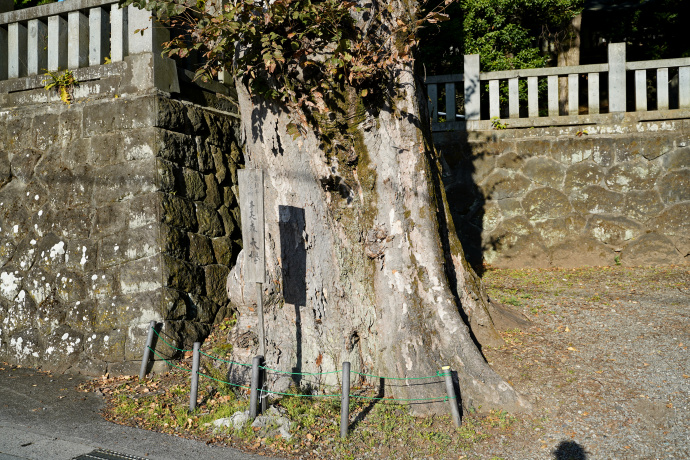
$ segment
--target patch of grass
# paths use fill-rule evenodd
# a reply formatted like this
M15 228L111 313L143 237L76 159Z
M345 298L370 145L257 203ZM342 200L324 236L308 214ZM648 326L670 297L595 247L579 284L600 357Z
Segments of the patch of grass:
M296 396L286 396L271 403L284 409L287 417L293 422L291 441L263 436L248 424L240 429L218 429L213 426L214 421L248 409L248 391L223 383L227 370L224 365L214 365L209 358L202 356L201 371L213 379L200 377L197 409L193 413L188 412L189 402L191 358L174 363L179 367L140 382L134 376L94 380L84 386L85 390L97 390L105 394L108 402L104 417L113 422L195 439L219 445L228 445L248 451L268 455L336 459L361 458L372 454L379 458L449 458L458 459L458 453L469 452L476 446L497 436L511 436L514 418L504 413L493 412L485 416L474 412L464 415L462 426L456 430L449 415L415 417L410 412L410 407L388 400L350 398L350 434L346 440L339 439L340 398L315 398ZM221 331L218 324L201 350L215 356L222 352L227 328ZM376 396L378 388L354 386L351 392L364 396ZM514 328L507 333L517 340L525 333ZM306 392L293 387L286 392L298 395Z
M502 299L503 303L519 307L520 306L522 306L522 303L515 297L507 297L509 298L504 298Z

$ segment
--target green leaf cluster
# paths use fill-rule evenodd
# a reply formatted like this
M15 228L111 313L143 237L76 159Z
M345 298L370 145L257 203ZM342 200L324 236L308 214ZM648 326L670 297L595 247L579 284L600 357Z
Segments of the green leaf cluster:
M73 100L73 89L80 84L69 69L62 73L49 71L46 75L51 78L44 81L44 89L48 91L55 90L63 102L69 106Z
M462 56L466 54L480 54L482 71L510 70L524 68L537 68L547 66L550 56L542 51L542 44L566 30L573 18L582 11L584 0L461 0L448 9L450 21L435 27L428 27L422 32L421 53L421 60L428 74L458 73L458 67L462 65Z
M346 84L361 88L363 96L369 93L367 89L379 85L386 61L385 54L390 52L390 36L376 35L376 40L367 40L366 32L357 27L355 16L361 12L354 2L335 0L277 0L270 2L239 0L225 3L197 0L193 2L182 0L128 0L125 4L131 3L139 7L151 10L162 20L181 33L166 44L167 55L185 58L194 53L201 55L202 63L197 70L197 77L212 78L221 70L227 70L240 79L253 94L306 108L322 109L325 93ZM379 27L389 13L385 10L375 17L375 25Z
M333 0L234 0L224 3L219 0L127 0L123 3L147 9L175 32L171 41L165 44L165 52L172 57L185 59L195 55L202 58L196 72L198 78L212 78L222 71L227 71L239 79L252 93L299 108L303 112L326 112L330 95L343 92L346 87L354 88L360 98L380 98L392 79L392 68L402 62L411 63L413 51L418 42L417 31L424 23L438 23L449 19L443 10L455 0L446 0L419 17L416 6L394 8L392 4L386 4Z

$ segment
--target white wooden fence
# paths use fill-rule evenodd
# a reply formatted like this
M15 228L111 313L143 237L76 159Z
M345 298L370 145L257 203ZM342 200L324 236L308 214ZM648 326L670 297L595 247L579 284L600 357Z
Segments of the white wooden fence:
M570 124L583 121L571 117L581 115L597 115L605 108L611 113L647 111L649 98L656 100L656 110L666 110L670 108L670 89L674 90L673 99L678 109L690 109L690 58L625 62L625 43L613 43L608 45L608 63L589 65L488 72L480 72L479 55L465 55L463 74L432 76L425 78L433 131L439 131L485 127L488 123L472 123L497 117L514 125L517 120L523 119L518 125L544 126L561 123ZM628 72L634 72L634 107L627 107L628 90L626 86ZM567 101L562 108L559 102L559 81L567 81ZM521 81L526 81L527 91L526 107L521 108L519 92ZM545 101L539 100L539 85L541 80L546 80L547 89ZM500 85L507 83L507 105L502 107ZM600 77L604 73L608 82L605 95L600 94ZM655 72L656 79L655 88L648 88L648 76ZM669 85L669 68L677 75L673 85ZM463 97L456 98L456 85L460 85ZM587 87L586 91L580 91L580 84L583 80ZM443 99L439 98L441 91L446 93ZM488 81L488 93L484 88Z

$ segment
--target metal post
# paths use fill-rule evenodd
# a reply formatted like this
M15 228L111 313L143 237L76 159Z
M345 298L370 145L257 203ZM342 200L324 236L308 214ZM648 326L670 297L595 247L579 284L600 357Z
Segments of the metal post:
M349 421L349 402L350 380L350 362L343 362L342 375L342 386L341 409L340 434L341 438L345 439L348 435Z
M268 406L268 392L261 392L259 396L261 404L261 414L266 413ZM261 384L261 388L266 391L267 388L267 373L265 369L266 368L261 368L260 378ZM265 367L265 362L262 357L261 366Z
M250 417L253 421L256 418L258 409L258 396L259 392L258 389L260 385L260 366L263 360L263 356L257 356L253 358L252 365L251 383L250 402Z
M263 312L263 292L262 283L256 282L257 296L257 306L258 318L259 340L259 351L261 356L264 357L266 356L265 341L264 321Z
M260 365L264 367L263 357L266 356L266 346L263 311L263 290L262 283L258 282L256 283L257 293L257 306L258 318L259 340L259 350L262 360ZM260 394L261 414L267 410L267 394ZM265 390L266 378L266 373L264 369L260 369L260 376L259 387Z
M458 405L453 384L452 373L450 366L443 366L441 373L444 375L445 379L446 388L452 416L454 424L458 429L461 425L461 419L458 407Z
M153 341L154 329L156 325L156 321L151 321L148 333L146 345L144 350L139 376L140 381L145 378L149 359L150 355L150 350Z
M201 342L195 342L193 348L193 359L191 379L190 403L189 408L190 412L194 411L196 407L198 392L198 380L199 362L200 358L199 354Z

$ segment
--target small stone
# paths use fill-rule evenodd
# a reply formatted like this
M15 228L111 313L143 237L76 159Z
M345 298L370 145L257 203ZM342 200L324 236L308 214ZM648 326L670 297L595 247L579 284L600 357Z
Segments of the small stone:
M244 427L249 420L249 411L240 412L239 411L234 413L231 417L218 419L213 422L213 426L217 428L223 427L228 428L232 425L232 426L236 431Z

